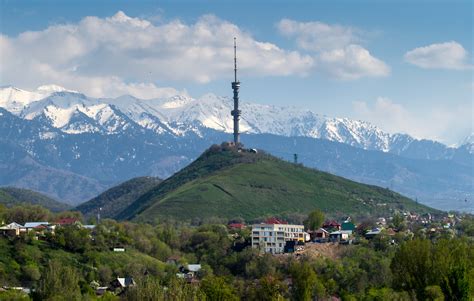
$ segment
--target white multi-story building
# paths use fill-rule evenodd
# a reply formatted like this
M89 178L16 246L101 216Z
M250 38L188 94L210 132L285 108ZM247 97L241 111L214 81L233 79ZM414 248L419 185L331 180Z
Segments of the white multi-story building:
M295 225L285 224L281 223L265 223L252 225L252 233L251 237L252 243L252 247L260 249L262 252L274 254L283 253L285 245L287 241L305 242L305 238L304 225Z

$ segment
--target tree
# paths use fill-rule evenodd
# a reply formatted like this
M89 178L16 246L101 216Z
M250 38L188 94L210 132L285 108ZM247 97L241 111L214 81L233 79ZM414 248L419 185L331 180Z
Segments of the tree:
M0 291L0 300L7 301L27 301L31 300L29 296L25 293L21 291L15 290L9 290L5 291Z
M250 293L249 300L275 301L280 300L285 300L284 296L287 294L288 289L285 283L281 281L273 276L268 275L263 277L259 280L258 284Z
M6 209L4 216L6 223L15 222L22 224L28 222L43 221L47 221L51 219L51 213L49 210L37 205L21 204L23 205L16 206Z
M306 301L307 300L312 300L313 296L316 295L319 297L323 297L325 295L325 291L324 287L319 280L315 272L311 266L306 262L301 263L295 263L291 266L290 271L293 281L293 294L296 300Z
M304 222L305 228L313 231L319 229L323 223L325 218L324 213L320 210L319 209L312 211L308 216L308 217Z
M43 274L38 287L38 294L41 300L79 300L81 297L79 283L80 278L78 272L72 267L68 266L57 260L50 260Z
M430 241L415 239L416 240L409 241L401 245L400 249L396 252L391 264L391 268L394 276L394 287L403 290L414 290L418 300L425 300L425 288L431 284L430 278L432 274L431 245Z
M202 292L206 295L207 299L211 301L225 301L229 300L230 301L239 299L231 286L227 284L227 283L223 277L210 276L204 278L201 283L201 288Z
M400 231L404 229L406 225L405 226L405 221L404 216L398 213L393 216L391 224L392 224L393 228L397 230L398 231Z
M137 285L128 289L125 294L126 300L135 301L142 301L164 300L164 291L162 286L160 285L159 280L151 277L144 277L141 279L137 280Z
M444 301L445 297L440 287L436 285L432 285L434 286L427 286L425 289L426 300L433 301Z

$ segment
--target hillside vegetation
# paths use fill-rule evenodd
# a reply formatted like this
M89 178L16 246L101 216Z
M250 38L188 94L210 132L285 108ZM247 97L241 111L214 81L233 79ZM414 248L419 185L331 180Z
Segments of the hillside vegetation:
M0 190L0 204L10 207L17 205L26 204L39 205L48 209L54 212L64 211L70 208L70 206L66 204L57 201L49 197L37 192L31 190L11 187L2 187Z
M358 183L323 172L286 162L264 153L238 152L233 148L214 145L194 162L142 196L119 214L117 218L153 222L156 218L169 217L187 220L195 218L242 218L248 221L266 216L293 213L304 213L318 208L331 215L355 215L380 214L397 210L413 210L421 213L435 210L420 204L387 189Z
M96 197L76 207L76 210L80 211L85 217L95 216L98 212L100 208L102 208L101 217L106 218L112 218L136 200L143 194L148 191L161 182L160 178L152 177L138 177L127 181L119 185L109 189Z

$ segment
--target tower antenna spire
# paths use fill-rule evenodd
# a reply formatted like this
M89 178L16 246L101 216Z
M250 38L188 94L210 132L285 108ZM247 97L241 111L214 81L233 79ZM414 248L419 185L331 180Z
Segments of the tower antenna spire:
M237 48L236 45L236 37L234 37L234 82L237 82L237 63L236 48Z
M236 48L237 50L236 41L236 37L234 37L234 82L232 82L233 95L234 105L234 109L230 112L233 117L234 134L233 132L234 140L234 144L238 147L240 143L239 122L241 114L241 112L239 109L239 93L240 83L237 79L237 63Z

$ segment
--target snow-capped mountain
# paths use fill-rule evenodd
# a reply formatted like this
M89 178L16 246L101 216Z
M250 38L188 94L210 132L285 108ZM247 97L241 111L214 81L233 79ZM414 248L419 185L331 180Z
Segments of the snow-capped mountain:
M49 121L52 126L68 134L103 132L111 134L118 133L132 122L146 129L151 129L158 134L169 133L179 136L184 136L190 132L198 134L205 128L228 133L232 132L232 120L230 116L232 101L228 98L207 94L198 99L180 95L167 99L141 100L131 96L126 96L110 99L97 99L57 86L52 85L41 87L31 92L12 87L0 88L0 106L14 114L28 120L43 118ZM397 151L415 140L403 134L391 135L366 122L353 120L346 118L332 118L319 115L311 111L290 107L281 107L243 102L241 107L242 111L241 131L245 133L260 134L264 133L289 137L296 136L324 139L343 143L369 150L392 151L395 145ZM406 143L401 145L401 140Z
M47 86L31 92L11 87L0 88L0 185L10 185L38 190L54 197L76 203L94 196L106 187L137 176L155 176L166 178L193 160L212 144L231 139L232 121L230 114L232 107L231 99L208 94L198 99L180 95L165 99L142 100L127 95L116 98L94 98L56 86ZM344 118L333 118L319 115L313 112L292 107L279 107L243 102L242 107L242 140L247 146L262 149L284 159L291 159L294 153L298 153L301 163L361 182L392 188L401 193L427 201L442 200L444 205L437 204L438 208L454 208L449 201L472 198L473 169L474 155L467 148L469 143L457 148L450 148L435 141L415 139L405 134L389 134L368 123Z

